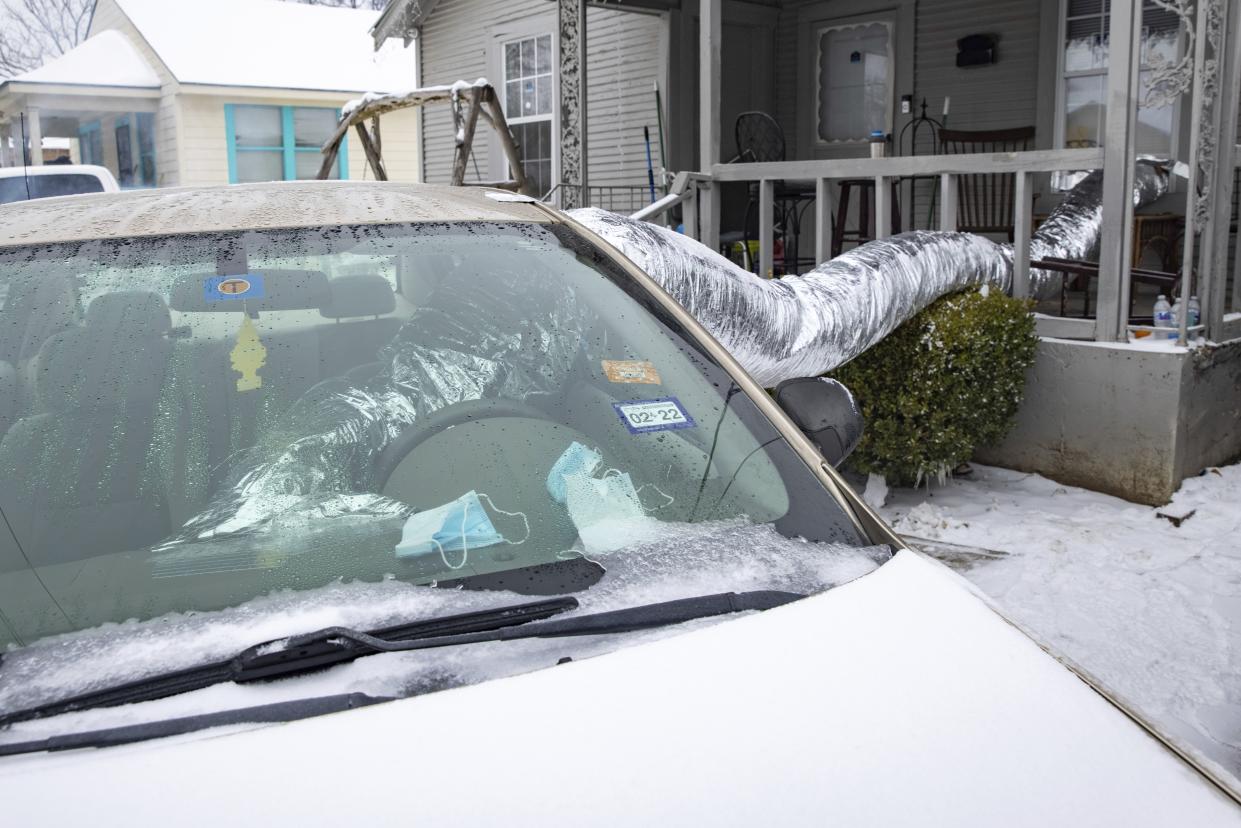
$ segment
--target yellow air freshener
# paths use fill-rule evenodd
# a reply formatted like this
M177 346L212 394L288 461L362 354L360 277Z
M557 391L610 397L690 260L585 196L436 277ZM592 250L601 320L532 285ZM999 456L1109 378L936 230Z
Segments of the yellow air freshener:
M235 346L230 353L232 368L241 375L237 381L237 390L241 392L259 389L262 385L262 379L258 374L259 369L265 364L267 352L249 316L244 316Z

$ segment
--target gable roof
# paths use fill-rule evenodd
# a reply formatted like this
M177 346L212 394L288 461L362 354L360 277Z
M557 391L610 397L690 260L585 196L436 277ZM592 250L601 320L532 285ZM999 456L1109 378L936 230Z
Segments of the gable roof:
M122 34L114 30L105 30L40 67L14 77L11 81L21 83L65 84L143 88L157 88L161 85L158 76L129 40Z
M374 16L371 11L268 0L114 0L126 16L179 83L186 84L352 92L391 91L410 86L414 78L414 57L396 44L374 53L367 33Z

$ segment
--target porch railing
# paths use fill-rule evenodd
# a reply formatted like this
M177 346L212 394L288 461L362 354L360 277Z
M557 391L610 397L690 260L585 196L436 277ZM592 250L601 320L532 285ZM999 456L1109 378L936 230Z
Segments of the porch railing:
M679 174L668 196L633 215L651 221L677 204L682 204L685 232L713 248L718 248L719 230L708 210L699 206L722 182L757 182L759 198L759 273L771 273L774 263L775 186L778 181L814 181L816 199L806 215L814 221L815 259L819 264L829 258L832 247L834 198L831 182L842 179L873 178L874 182L875 237L891 236L891 182L898 179L939 177L939 230L955 230L958 212L958 177L982 173L1014 173L1014 296L1028 298L1030 281L1030 242L1033 212L1033 175L1064 171L1102 169L1104 151L1094 148L1032 151L994 154L968 154L796 161L714 165L708 173ZM1095 338L1096 320L1040 316L1039 329L1043 335L1087 339Z
M561 182L552 188L541 200L562 208L568 201L579 205L583 204L615 212L630 213L643 209L652 205L650 183L634 184L587 185L584 189L579 183ZM656 198L661 195L656 189Z

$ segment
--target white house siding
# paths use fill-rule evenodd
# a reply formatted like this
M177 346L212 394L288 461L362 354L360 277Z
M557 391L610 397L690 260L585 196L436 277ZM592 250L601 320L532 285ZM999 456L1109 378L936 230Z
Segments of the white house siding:
M658 164L658 125L653 86L662 69L660 17L653 15L592 7L588 11L588 167L591 184L640 184L647 181L643 126L651 128L653 148ZM419 41L422 83L428 85L486 77L498 84L502 81L493 46L498 40L532 34L535 29L556 35L555 5L543 0L515 0L498 3L493 0L441 0L425 23ZM428 107L423 120L424 177L429 182L445 182L450 179L455 144L451 113L445 104ZM491 180L499 174L491 165L491 154L498 151L486 125L481 123L474 151L478 174L472 161L467 170L467 180Z
M594 185L617 184L639 184L647 182L647 163L643 127L649 128L653 163L659 164L658 116L654 88L663 66L660 51L662 22L656 15L591 8L588 12L588 155L590 183Z
M224 112L225 103L284 106L339 107L347 101L344 96L337 100L273 97L230 96L226 93L207 95L178 95L182 128L184 185L207 185L228 183L227 139ZM412 111L389 113L382 117L383 154L390 181L416 181L419 171L416 143L415 120ZM346 144L350 180L373 179L355 135L351 132Z
M175 93L176 83L170 72L120 8L111 0L98 0L92 16L88 36L109 29L117 30L127 37L159 77L161 85L161 97L155 120L156 142L155 140L157 180L159 186L174 186L185 183L182 179L178 149L179 114Z

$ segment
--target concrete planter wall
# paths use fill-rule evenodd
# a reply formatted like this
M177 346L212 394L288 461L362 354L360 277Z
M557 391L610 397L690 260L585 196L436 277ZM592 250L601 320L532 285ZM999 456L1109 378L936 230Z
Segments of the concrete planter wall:
M1181 351L1158 351L1123 345L1047 339L1040 341L1035 362L1029 372L1025 398L1012 431L1001 443L976 451L979 462L1039 473L1057 480L1152 505L1166 504L1184 478L1209 466L1225 463L1241 455L1241 341Z

